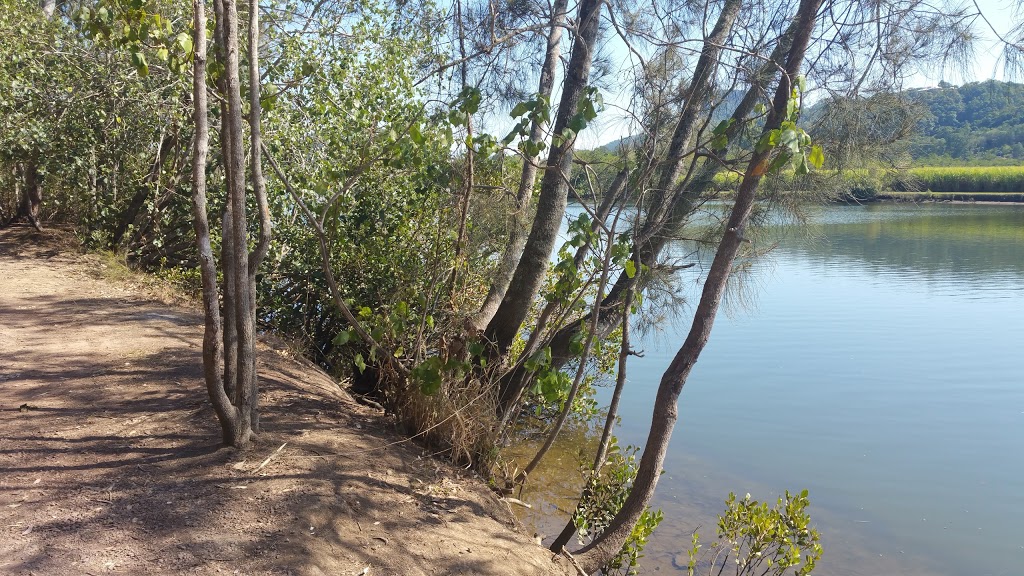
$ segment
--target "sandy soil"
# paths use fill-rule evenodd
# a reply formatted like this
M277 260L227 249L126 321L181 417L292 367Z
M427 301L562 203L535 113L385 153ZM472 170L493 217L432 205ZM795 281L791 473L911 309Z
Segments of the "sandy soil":
M99 258L79 254L24 228L0 229L0 574L72 575L110 573L135 574L278 574L313 575L569 574L565 564L515 530L508 504L497 499L479 480L422 454L421 450L396 436L384 415L353 402L328 376L268 338L260 348L264 432L254 450L242 452L219 447L217 423L206 398L199 369L202 320L194 308L166 303L132 280L108 278Z

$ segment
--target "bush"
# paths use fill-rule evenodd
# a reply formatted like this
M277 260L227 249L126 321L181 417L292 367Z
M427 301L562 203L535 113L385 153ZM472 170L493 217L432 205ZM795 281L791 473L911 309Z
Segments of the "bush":
M722 574L725 566L734 566L736 575L782 575L792 570L796 576L804 576L811 573L822 554L818 532L810 526L810 518L806 511L809 502L807 489L794 496L787 491L774 507L751 499L750 493L740 500L731 492L726 501L727 508L724 514L719 516L716 540L702 554L699 534L694 531L692 548L689 552L688 574Z

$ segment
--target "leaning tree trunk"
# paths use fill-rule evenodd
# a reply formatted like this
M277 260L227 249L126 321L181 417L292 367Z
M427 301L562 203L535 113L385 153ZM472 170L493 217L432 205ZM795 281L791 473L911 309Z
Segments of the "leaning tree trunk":
M708 339L737 254L744 239L744 233L754 204L757 187L769 163L771 150L753 153L740 185L731 214L708 275L687 337L662 378L655 401L651 429L631 492L621 509L604 532L579 552L577 559L587 572L594 572L609 561L620 550L651 500L662 468L674 425L678 417L678 399L686 380ZM796 32L785 66L785 73L780 80L764 130L768 131L778 128L784 119L791 94L793 79L797 76L816 21L816 14L822 0L802 0L796 16Z
M542 183L536 216L518 265L504 297L484 333L485 338L493 345L496 354L504 354L511 345L529 311L546 275L548 262L555 244L567 203L567 183L572 165L575 137L552 143ZM570 121L574 117L590 76L590 70L599 30L600 17L603 0L583 0L579 8L577 33L573 48L554 127L556 137L563 134Z
M654 198L644 219L638 239L633 258L644 266L653 267L654 263L667 241L666 231L673 222L672 217L682 213L676 208L681 204L692 205L693 194L687 194L682 183L677 183L704 103L712 90L722 48L733 28L742 4L741 0L728 0L722 10L713 29L706 38L691 81L683 92L684 103L675 126L671 143L666 153L659 182L654 191ZM614 330L623 296L639 282L639 275L630 276L623 273L618 278L602 303L599 314L604 318L597 327L597 338L604 338ZM552 354L552 367L559 368L571 359L569 346L581 329L590 322L589 314L557 330L549 342ZM529 373L520 366L504 379L501 387L500 404L503 410L509 409L529 383ZM621 173L611 187L624 186L626 173ZM578 267L586 251L582 249L575 260ZM740 130L741 122L733 122L734 131ZM752 87L750 93L758 95L759 91ZM532 353L533 349L528 348L526 354ZM744 119L750 109L743 113Z
M631 258L640 262L637 270L655 267L662 252L669 243L673 233L685 223L697 206L702 196L713 189L715 176L725 168L723 161L705 162L694 176L676 184L668 209L656 226L645 218L640 235ZM734 141L745 127L754 108L766 85L782 66L783 60L790 49L796 23L794 22L779 39L773 53L754 76L754 81L730 117L732 122L725 132L728 142ZM551 350L551 366L556 368L564 365L571 360L570 344L580 329L589 322L589 314L561 328L550 338L548 345ZM626 273L621 273L605 298L601 308L602 317L606 319L616 318L616 310L621 308L624 295L641 281L641 274L630 278ZM603 320L598 327L598 338L607 337L615 328L617 323ZM720 159L726 158L727 148L712 151Z
M525 154L520 182L512 212L508 240L498 265L487 296L480 310L471 320L474 330L483 330L492 319L505 295L524 250L527 241L529 209L538 170L538 156ZM552 9L550 26L545 57L541 70L537 95L538 99L550 100L560 54L560 46L568 0L555 0ZM531 124L530 143L537 144L543 140L545 125L543 119L537 118Z

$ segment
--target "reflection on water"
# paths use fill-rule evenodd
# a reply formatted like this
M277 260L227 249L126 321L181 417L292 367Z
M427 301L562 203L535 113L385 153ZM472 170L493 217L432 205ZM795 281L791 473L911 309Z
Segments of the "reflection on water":
M812 216L809 227L780 223L770 234L779 246L756 264L749 281L757 297L753 307L718 319L709 344L682 394L680 419L657 495L666 519L649 546L643 566L648 571L672 572L682 565L692 529L710 536L728 491L772 500L784 490L810 489L813 516L822 534L825 554L816 575L1017 575L1024 564L1024 457L1024 370L1018 349L1024 340L1024 206L930 205L825 206ZM644 443L657 381L682 338L683 327L666 325L642 344L647 356L633 360L618 433L622 445ZM543 497L545 480L535 474L526 499L548 502L543 519L531 518L548 535L565 520L550 515L573 504ZM579 474L563 460L550 459L545 474L563 484ZM580 450L577 442L569 441L561 454Z

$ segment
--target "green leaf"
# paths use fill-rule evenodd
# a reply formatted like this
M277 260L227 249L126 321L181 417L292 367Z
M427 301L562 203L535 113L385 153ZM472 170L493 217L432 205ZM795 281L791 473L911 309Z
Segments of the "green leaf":
M724 120L718 123L718 125L713 129L712 133L717 136L725 134L728 129L733 123L735 119L729 118L731 119Z
M420 388L423 393L427 395L433 395L440 389L442 382L442 367L441 360L437 357L430 357L425 360L414 368L412 372L413 377L420 383Z
M772 149L778 142L779 130L775 129L763 134L756 145L755 151L759 153Z
M825 159L822 148L817 145L813 145L808 160L814 167L818 169L822 168Z
M774 172L780 169L788 163L792 157L792 154L787 150L782 150L773 160L767 168L767 172Z
M351 339L352 335L349 331L342 331L337 334L333 341L334 345L342 346L346 345Z
M796 154L799 150L800 141L799 134L795 129L786 129L782 131L779 139L781 143L789 148L792 153Z
M513 109L510 113L510 117L517 118L527 113L529 109L526 102L519 102Z
M805 175L809 173L809 169L807 159L803 154L800 154L798 163L795 171L797 175Z
M421 131L418 123L413 123L410 127L410 136L413 142L417 144L423 144L424 140L424 137Z
M627 277L631 279L635 277L636 273L636 268L635 263L632 259L625 262L624 269L627 275Z
M363 357L361 353L357 353L352 361L361 374L364 372L367 366Z
M144 54L140 51L136 51L131 54L131 62L141 76L145 76L148 75L148 65Z

